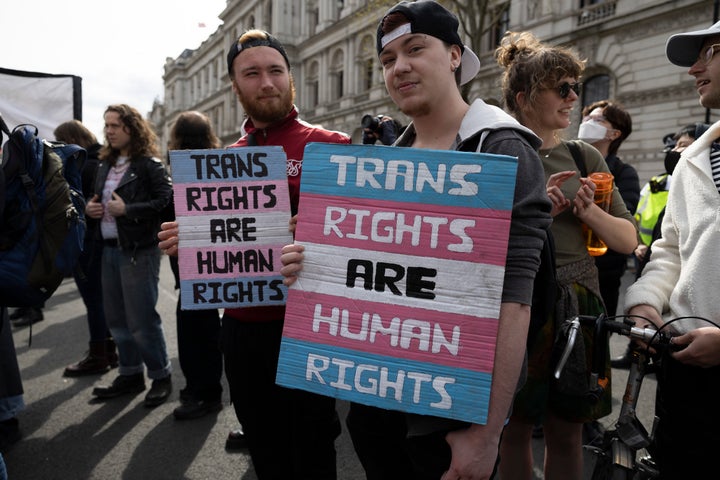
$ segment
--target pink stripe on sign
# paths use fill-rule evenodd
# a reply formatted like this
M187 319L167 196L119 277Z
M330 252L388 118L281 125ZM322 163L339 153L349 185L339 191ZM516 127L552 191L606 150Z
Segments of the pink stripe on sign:
M218 248L207 247L203 248L184 248L179 251L179 263L180 277L184 280L190 280L214 278L216 279L246 277L257 277L278 275L281 267L280 254L283 245L266 245L256 248L249 247L245 248L230 247L226 245Z
M287 195L278 195L277 181L269 181L265 182L254 180L250 182L220 182L212 184L204 183L177 183L173 185L176 216L203 216L211 214L224 214L237 213L237 211L251 211L262 212L270 209L290 211L289 199Z
M308 242L360 249L432 257L441 257L449 259L504 266L506 259L507 243L511 212L485 209L432 205L432 214L420 209L423 204L391 202L379 200L375 201L363 199L362 208L351 198L346 198L306 194L301 197L301 211L325 212L317 216L317 221L323 222L322 228L303 228L302 218L298 223L298 237Z
M355 310L358 304L344 298L291 289L289 293L288 304L293 304L292 321L285 321L283 336L323 345L323 349L344 348L368 353L466 369L481 372L492 372L497 331L497 320L370 302L362 302L363 312Z

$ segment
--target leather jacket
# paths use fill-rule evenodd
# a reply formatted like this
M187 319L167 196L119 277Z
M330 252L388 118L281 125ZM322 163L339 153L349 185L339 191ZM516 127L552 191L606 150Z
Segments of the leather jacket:
M126 203L126 215L116 218L119 247L123 250L131 252L141 249L157 246L158 240L157 236L164 211L172 199L172 182L167 170L164 165L159 159L150 157L142 157L132 159L128 168L114 192ZM111 166L109 161L103 160L99 163L94 192L102 192L107 177Z

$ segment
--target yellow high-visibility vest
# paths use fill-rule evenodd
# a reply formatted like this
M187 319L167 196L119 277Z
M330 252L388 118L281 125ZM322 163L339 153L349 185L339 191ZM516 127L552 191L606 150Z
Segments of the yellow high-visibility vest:
M644 244L649 246L653 240L652 235L659 216L664 209L667 202L668 192L668 181L670 176L667 174L663 174L651 178L650 182L643 187L636 211L635 216L639 229L640 237Z

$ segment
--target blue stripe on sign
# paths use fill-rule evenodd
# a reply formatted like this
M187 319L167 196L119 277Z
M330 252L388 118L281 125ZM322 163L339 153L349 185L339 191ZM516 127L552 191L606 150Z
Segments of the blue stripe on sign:
M173 150L169 152L173 182L178 183L215 183L235 179L243 181L260 180L267 181L287 179L286 155L282 147L276 146L268 147L239 147L224 149L186 150Z
M352 145L310 143L305 147L301 192L349 197L456 206L510 210L514 195L517 159L509 156L478 153L350 144Z
M283 337L276 380L279 385L309 391L323 395L387 409L454 419L481 424L486 424L491 381L491 374L377 355Z
M232 279L214 278L206 280L184 280L180 282L180 287L183 310L207 309L212 308L234 308L260 306L285 305L287 297L287 288L282 282L283 278L280 274L273 276L257 276L237 277Z

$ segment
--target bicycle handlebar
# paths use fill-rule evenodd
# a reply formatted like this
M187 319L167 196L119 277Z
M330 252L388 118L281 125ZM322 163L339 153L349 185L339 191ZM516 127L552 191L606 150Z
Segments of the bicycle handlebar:
M673 335L665 331L659 331L654 328L644 328L636 327L632 321L627 318L622 322L610 319L603 313L597 316L583 315L577 315L571 320L567 343L558 363L554 375L558 380L574 346L579 328L581 324L595 327L594 338L603 338L610 333L615 333L639 340L650 345L675 349L671 341ZM604 347L594 349L592 372L604 379L604 368L606 356Z

